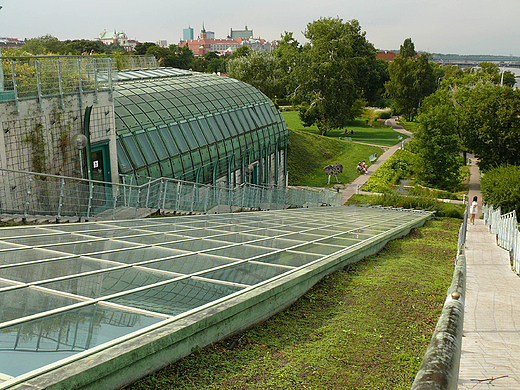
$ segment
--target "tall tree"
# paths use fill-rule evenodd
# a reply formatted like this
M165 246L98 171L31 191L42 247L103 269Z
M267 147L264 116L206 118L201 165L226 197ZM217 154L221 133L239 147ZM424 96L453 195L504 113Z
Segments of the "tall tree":
M414 134L414 151L419 159L417 174L420 182L438 188L452 190L460 184L460 169L462 165L458 147L459 143L457 118L455 109L449 90L441 89L424 99L424 103L421 108L418 121L420 125L418 129Z
M318 127L320 134L325 135L329 129L343 127L359 113L360 106L359 101L363 96L363 91L370 82L368 70L376 64L376 51L373 45L369 43L357 20L353 20L346 22L339 18L322 18L307 25L304 35L309 42L303 46L301 61L297 64L294 72L296 79L296 87L293 97L296 103L300 103L300 117L305 126L310 126L314 124Z
M427 54L423 54L419 57L409 56L410 52L413 48L413 43L407 39L401 49L406 55L399 55L390 63L388 68L390 79L385 85L387 93L392 99L394 108L396 111L404 114L408 120L413 120L416 115L422 100L436 90L438 85L438 79L434 67L430 61Z
M479 159L479 167L483 170L506 164L520 165L520 90L515 90L506 86L497 86L491 83L481 83L457 90L454 98L460 120L460 135L463 145Z
M413 42L411 38L407 38L400 47L400 56L403 57L410 58L414 58L416 55L415 47Z

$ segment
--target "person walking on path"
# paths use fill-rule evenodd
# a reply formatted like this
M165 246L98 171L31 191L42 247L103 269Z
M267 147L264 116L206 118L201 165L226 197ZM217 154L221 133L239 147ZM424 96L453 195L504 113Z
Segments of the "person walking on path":
M475 223L475 217L478 211L478 197L476 196L474 196L472 202L470 206L470 222L473 226Z

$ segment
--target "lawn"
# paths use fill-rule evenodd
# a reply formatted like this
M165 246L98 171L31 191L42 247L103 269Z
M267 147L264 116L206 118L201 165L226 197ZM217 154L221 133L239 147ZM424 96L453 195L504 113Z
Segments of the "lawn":
M326 277L289 308L254 328L198 351L128 386L126 390L207 389L324 389L369 390L386 389L399 390L410 389L440 314L453 271L460 219L435 218L402 239L392 241L379 253Z
M381 155L383 151L380 147L343 141L334 138L321 136L310 132L297 130L290 130L290 139L288 151L288 161L289 185L319 187L331 187L337 183L336 178L332 177L329 185L327 185L328 177L323 170L324 167L335 163L339 163L343 165L343 173L338 175L338 181L342 184L350 183L359 176L356 167L359 161L365 160L368 165L370 165L369 156L375 153Z
M372 126L367 125L363 119L357 119L350 122L345 129L334 129L327 132L327 137L337 139L340 137L351 137L353 142L367 143L389 147L394 145L401 141L397 137L406 137L387 126L381 120L377 122ZM314 125L310 127L304 127L301 122L297 111L284 111L282 114L287 124L288 128L307 132L315 134L319 134L317 127ZM349 132L353 130L354 134L345 135L344 132L346 128Z

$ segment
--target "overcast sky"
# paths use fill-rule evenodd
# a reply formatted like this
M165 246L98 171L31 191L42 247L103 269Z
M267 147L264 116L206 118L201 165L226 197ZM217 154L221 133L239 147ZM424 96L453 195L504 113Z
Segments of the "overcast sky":
M304 42L303 32L307 24L322 17L339 17L345 20L357 19L370 42L379 50L398 49L406 38L411 38L417 50L437 53L511 55L520 56L520 0L267 0L259 1L203 0L88 0L0 0L0 37L29 38L50 34L61 40L72 39L94 39L104 30L125 32L129 38L144 42L155 42L161 39L176 44L181 40L183 28L193 27L196 37L204 23L206 30L214 31L217 38L225 38L231 29L242 29L246 26L254 31L254 36L270 40L278 40L284 31L291 31L300 43Z

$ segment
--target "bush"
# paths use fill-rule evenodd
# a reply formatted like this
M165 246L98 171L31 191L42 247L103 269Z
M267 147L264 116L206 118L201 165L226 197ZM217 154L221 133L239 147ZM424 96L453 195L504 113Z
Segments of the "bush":
M354 195L349 199L349 203L356 204L362 204L379 205L383 207L389 207L409 209L435 211L436 216L443 217L458 218L463 219L465 206L461 204L454 204L441 202L431 197L417 196L406 196L391 192L380 195Z
M405 150L399 149L396 153L388 158L370 177L363 187L363 191L372 192L383 192L388 191L390 185L397 184L400 179L410 177L414 172L415 157L413 153Z
M391 117L392 116L390 111L380 111L376 113L378 114L376 115L380 118L378 119L390 119Z
M516 210L517 215L520 211L520 166L507 165L488 170L481 179L481 188L483 196L483 200L495 208L501 207L502 213L507 213Z

